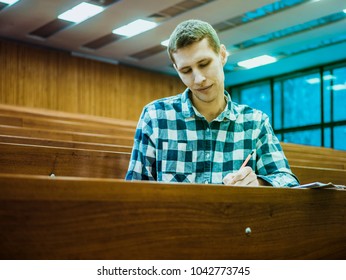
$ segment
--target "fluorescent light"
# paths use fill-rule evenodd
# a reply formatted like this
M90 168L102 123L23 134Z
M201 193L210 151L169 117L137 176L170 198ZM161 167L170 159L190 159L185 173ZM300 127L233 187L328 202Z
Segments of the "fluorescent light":
M104 8L96 5L91 4L84 2L82 2L82 3L63 13L58 16L58 18L64 20L76 23L79 23L87 19L96 15L104 10Z
M330 90L332 89L334 91L346 90L346 84L338 84L334 85L330 87L326 88Z
M169 43L169 39L162 41L161 44L162 45L166 47L167 47Z
M320 79L318 78L309 78L311 79L306 79L306 82L310 84L315 84L320 83Z
M240 66L249 69L272 63L276 62L277 60L276 58L268 55L264 55L253 58L236 63Z
M1 0L0 2L10 5L15 3L19 1L20 0Z
M329 75L324 75L323 78L323 80L327 80L326 81L330 80L334 80L337 78L335 76L328 74Z
M320 78L309 78L311 79L306 79L306 82L310 84L315 84L320 83ZM330 80L335 80L336 78L335 76L328 74L323 76L323 80L327 81Z
M113 30L112 33L128 37L131 37L144 32L153 28L157 26L157 23L140 19L137 20L132 22L128 24Z

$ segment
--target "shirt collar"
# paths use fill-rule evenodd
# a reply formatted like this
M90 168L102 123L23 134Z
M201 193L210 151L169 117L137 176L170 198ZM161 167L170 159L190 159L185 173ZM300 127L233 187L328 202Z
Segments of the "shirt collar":
M231 120L232 121L236 120L238 114L239 114L234 103L232 102L230 94L226 91L224 91L225 97L227 100L227 105L224 110L216 119L218 121L222 121L225 119ZM195 116L196 115L200 115L197 110L198 109L195 109L190 98L189 97L190 92L191 92L189 88L187 88L182 94L181 98L182 106L182 112L184 117L186 118L190 118Z

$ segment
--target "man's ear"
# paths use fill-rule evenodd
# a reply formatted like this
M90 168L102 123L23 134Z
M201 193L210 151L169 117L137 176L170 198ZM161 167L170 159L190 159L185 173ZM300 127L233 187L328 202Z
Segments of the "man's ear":
M224 44L221 44L220 47L220 52L222 64L224 66L226 64L227 60L227 52L226 48Z

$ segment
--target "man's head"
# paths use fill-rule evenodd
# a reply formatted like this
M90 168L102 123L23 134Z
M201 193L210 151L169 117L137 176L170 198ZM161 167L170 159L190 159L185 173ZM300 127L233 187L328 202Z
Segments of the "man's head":
M199 110L204 106L209 108L208 110L215 110L219 112L220 107L224 108L224 73L223 68L227 60L227 52L225 46L221 44L215 30L208 23L197 20L188 20L178 25L171 37L168 49L173 65L182 81L191 91L191 100L195 107Z
M215 53L219 53L220 49L220 41L218 36L216 32L212 26L208 23L200 20L188 20L179 24L175 29L171 35L169 40L168 51L169 56L172 62L175 63L173 55L178 49L183 48L190 45L195 42L199 42L205 38L208 40L209 46L213 49Z

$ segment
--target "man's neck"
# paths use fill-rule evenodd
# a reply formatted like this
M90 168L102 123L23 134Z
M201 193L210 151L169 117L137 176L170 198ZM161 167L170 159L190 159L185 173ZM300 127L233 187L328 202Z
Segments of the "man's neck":
M216 99L211 102L207 103L197 99L194 97L192 97L192 101L194 106L195 106L199 113L201 113L206 119L209 122L213 121L214 119L218 117L225 108L227 101L224 95L222 94L223 95L219 95L217 99Z

